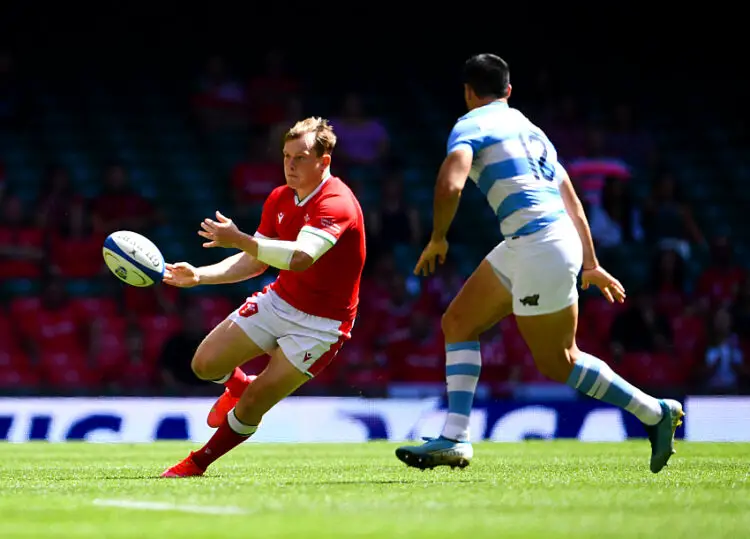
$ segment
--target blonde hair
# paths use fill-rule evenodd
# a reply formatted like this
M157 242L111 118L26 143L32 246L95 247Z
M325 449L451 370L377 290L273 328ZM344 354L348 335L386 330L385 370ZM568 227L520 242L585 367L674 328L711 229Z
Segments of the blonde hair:
M306 119L299 121L287 131L284 137L284 142L297 139L309 133L315 133L315 141L314 148L317 156L321 156L325 154L331 154L336 144L337 138L332 127L327 120L319 117L311 117Z

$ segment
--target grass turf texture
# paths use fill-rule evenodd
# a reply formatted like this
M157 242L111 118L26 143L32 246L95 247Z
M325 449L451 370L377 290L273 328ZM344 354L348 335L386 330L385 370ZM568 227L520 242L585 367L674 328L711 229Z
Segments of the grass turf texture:
M680 444L670 466L657 476L648 471L648 442L642 441L611 444L536 441L516 444L476 444L474 462L466 470L437 469L425 472L407 468L393 457L394 444L293 445L246 444L219 460L204 477L178 480L156 478L163 469L183 458L194 445L170 442L144 445L62 444L0 444L0 536L4 538L148 538L289 537L324 538L378 537L431 538L448 536L522 538L620 538L743 537L750 528L750 444ZM94 500L165 503L181 507L240 508L244 514L199 514L169 510L150 510L94 505Z

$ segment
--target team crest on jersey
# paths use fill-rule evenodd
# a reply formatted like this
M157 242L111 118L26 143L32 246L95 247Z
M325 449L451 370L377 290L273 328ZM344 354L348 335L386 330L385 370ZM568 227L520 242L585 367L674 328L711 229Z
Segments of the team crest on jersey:
M305 222L309 222L310 218L308 214L305 214L304 219Z
M284 217L284 213L283 212L279 212L281 213L278 213L278 222L280 225Z

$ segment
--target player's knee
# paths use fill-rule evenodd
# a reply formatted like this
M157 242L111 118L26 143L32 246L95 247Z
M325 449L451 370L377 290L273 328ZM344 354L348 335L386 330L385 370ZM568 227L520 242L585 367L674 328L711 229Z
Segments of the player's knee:
M213 359L209 353L202 347L199 348L194 355L191 364L191 369L198 378L204 380L212 380L220 378L223 375L213 372Z
M556 382L563 383L567 381L574 364L574 358L571 352L563 348L557 350L541 351L534 354L534 358L537 368L542 375Z
M476 328L468 323L468 317L461 316L449 307L443 315L441 319L441 327L444 336L447 342L458 342L472 340L477 340Z

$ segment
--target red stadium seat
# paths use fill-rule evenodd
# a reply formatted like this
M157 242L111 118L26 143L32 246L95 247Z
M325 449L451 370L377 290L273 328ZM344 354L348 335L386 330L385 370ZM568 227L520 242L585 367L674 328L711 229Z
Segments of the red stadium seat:
M104 297L79 297L71 299L71 302L80 314L82 319L92 319L101 316L114 316L117 312L117 305L113 299Z
M161 354L164 344L171 336L180 331L182 324L180 316L160 315L153 315L140 318L138 322L140 327L143 332L143 344L144 360L150 363L156 362Z
M231 301L222 296L203 296L195 298L193 303L200 309L207 330L209 330L217 325L227 317L235 308Z

